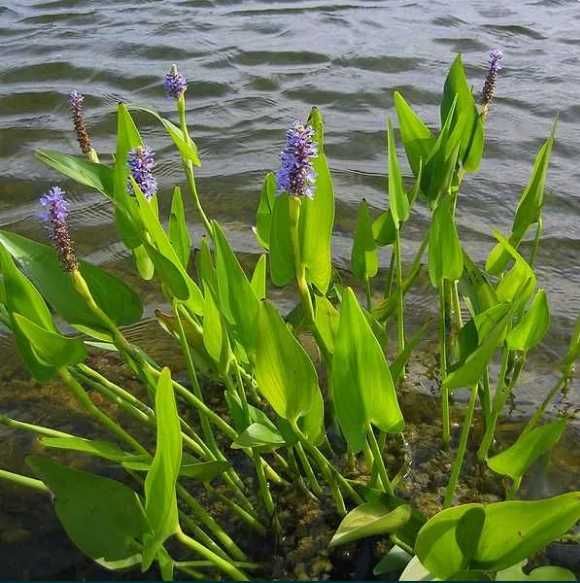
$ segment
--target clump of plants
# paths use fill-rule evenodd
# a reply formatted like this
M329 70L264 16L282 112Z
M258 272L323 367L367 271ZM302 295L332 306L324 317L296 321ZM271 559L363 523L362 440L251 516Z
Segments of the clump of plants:
M559 379L512 445L498 452L495 438L498 421L532 350L541 342L550 325L550 305L533 269L541 240L545 185L555 128L537 153L529 180L519 198L510 235L493 232L497 242L483 267L476 264L462 246L455 219L464 180L477 171L485 151L486 125L503 54L493 50L481 98L474 98L459 55L451 66L441 95L441 130L433 133L398 91L393 95L400 137L414 179L409 189L403 180L395 132L389 120L386 132L386 207L375 219L364 199L359 205L352 249L352 287L341 282L331 260L335 207L333 184L325 153L323 117L318 109L289 129L278 172L266 175L259 201L254 232L263 252L250 275L243 269L221 225L206 215L195 181L200 159L187 125L186 80L174 66L166 77L165 88L176 104L177 124L148 109L120 103L117 112L116 150L111 157L96 153L86 129L80 93L71 94L74 123L83 156L39 150L38 159L67 177L108 197L121 240L131 252L139 277L157 282L167 303L156 312L162 329L178 341L189 377L185 383L126 336L123 328L142 319L143 303L134 288L76 255L66 193L56 185L40 198L52 246L0 230L0 319L14 337L27 370L40 383L57 379L109 436L98 440L1 416L1 423L37 434L45 452L26 458L34 478L1 470L0 478L51 494L56 513L69 537L84 554L108 569L146 571L156 564L165 581L180 573L193 578L222 577L239 580L267 575L247 541L284 538L286 510L280 501L297 491L313 506L334 504L336 531L329 545L336 547L369 537L380 537L384 555L374 573L403 572L402 580L437 579L572 578L573 574L557 567L542 567L527 576L521 569L527 559L569 531L580 518L580 491L534 501L517 499L521 481L533 462L552 448L566 428L567 418L545 419L545 410L569 385L580 346L580 326L573 333ZM441 448L450 448L453 458L441 512L427 518L399 491L409 477L403 468L386 462L385 448L406 431L397 393L410 357L425 335L428 325L411 332L405 320L405 301L425 263L439 310L440 411L433 410L433 422L441 418ZM170 194L159 191L155 176L155 155L143 141L131 114L136 111L151 116L164 127L181 157L189 195L206 232L202 240L192 241L180 187L174 187L169 217L160 215L158 200ZM510 482L503 502L454 505L475 418L484 428L478 450L479 471L495 473ZM403 266L403 233L416 204L425 204L432 218L413 262ZM88 354L97 351L116 354L143 388L137 394L93 368ZM65 465L50 455L58 449L103 459L123 477L122 481ZM268 297L270 285L297 289L298 305L286 315ZM463 391L467 396L456 448L453 441L451 395ZM132 423L124 425L92 396L99 393L103 402L114 403ZM238 539L222 519L226 513L253 534ZM389 269L379 270L379 248L391 248ZM532 233L531 254L524 253L521 243Z

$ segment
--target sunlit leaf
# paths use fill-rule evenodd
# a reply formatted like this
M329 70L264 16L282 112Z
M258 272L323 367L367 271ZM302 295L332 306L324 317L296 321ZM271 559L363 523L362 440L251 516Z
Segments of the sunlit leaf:
M169 222L169 238L184 268L187 269L188 264L191 251L191 245L192 243L186 219L181 191L179 187L175 187L173 195L171 211Z
M263 248L268 250L270 245L270 239L272 219L272 215L275 201L276 187L276 179L274 174L270 171L265 177L256 214L256 224L254 232L258 241Z
M387 141L388 145L387 149L388 167L388 190L389 206L395 227L400 229L400 224L405 222L409 216L409 202L403 186L400 168L397 154L395 138L391 122L389 119L387 127Z
M577 581L576 575L568 569L556 566L542 566L531 570L528 574L524 573L523 568L525 561L522 561L514 565L497 573L495 580L498 581L562 581Z
M359 205L357 216L357 220L351 256L352 274L360 281L365 282L376 275L378 270L378 255L377 248L372 231L372 224L368 209L368 204L364 198Z
M266 282L267 260L267 254L261 255L256 264L251 279L251 285L258 300L263 300L266 296Z
M533 348L539 344L549 329L550 323L550 311L547 296L544 289L539 289L528 310L514 328L510 332L507 337L507 342L510 349L515 350L527 351Z

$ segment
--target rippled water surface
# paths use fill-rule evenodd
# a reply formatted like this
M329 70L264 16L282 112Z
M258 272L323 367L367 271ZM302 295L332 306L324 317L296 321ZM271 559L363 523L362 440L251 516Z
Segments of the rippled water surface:
M356 205L365 196L376 211L385 207L385 119L393 114L392 91L399 88L431 125L438 124L438 98L446 70L457 51L462 52L474 88L481 87L488 48L499 46L505 50L505 67L499 80L497 101L489 121L489 144L480 174L466 179L459 210L460 228L467 247L478 260L483 260L491 245L492 227L510 228L516 197L526 182L534 154L559 114L558 140L550 172L545 220L546 232L539 260L541 285L548 289L555 315L549 345L536 360L536 373L524 377L523 401L538 401L552 375L556 351L561 351L576 314L580 311L580 265L576 256L580 245L580 98L580 5L576 0L436 2L382 1L159 1L21 0L0 3L0 226L37 238L46 237L36 218L38 195L59 178L34 160L35 148L51 148L76 153L65 96L74 87L85 94L88 123L96 149L103 154L113 150L114 108L119 99L147 104L172 117L172 103L165 98L160 80L172 62L178 63L189 79L188 104L191 127L201 151L200 187L207 212L224 223L237 249L254 255L258 250L250 229L264 172L276 166L285 127L294 119L304 119L311 105L318 105L326 116L328 152L338 196L334 251L339 265L348 266ZM71 184L74 232L80 254L92 261L127 274L133 269L116 235L109 203L100 196ZM142 118L142 132L148 144L158 151L162 206L167 208L169 187L182 180L179 162L161 129ZM411 256L421 238L427 215L420 207L407 231L406 256ZM433 309L430 293L413 295L409 311L420 317ZM191 214L191 229L199 236L202 229Z

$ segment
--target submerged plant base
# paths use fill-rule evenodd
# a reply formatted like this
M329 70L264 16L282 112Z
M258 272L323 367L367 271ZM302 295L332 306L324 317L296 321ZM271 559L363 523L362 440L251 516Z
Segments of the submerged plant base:
M282 533L278 538L271 535L262 538L233 516L222 502L192 482L188 486L194 494L261 568L254 575L266 579L323 580L325 579L373 579L372 570L390 545L386 538L376 537L329 549L329 543L340 520L328 489L315 501L296 485L274 487ZM425 370L435 358L432 353L422 353L412 362L399 396L406 421L405 444L397 435L387 439L385 462L393 477L400 469L404 475L399 483L399 496L413 500L418 509L430 517L440 511L458 437L462 408L452 409L453 439L450 452L442 449L440 420L431 414L438 403L429 393L430 383L437 384L436 373L426 375ZM0 498L0 561L4 577L16 579L95 580L110 578L112 574L84 556L71 544L43 495L3 483L3 494ZM104 433L57 382L38 384L30 381L17 370L9 370L3 375L0 393L0 409L13 418L95 438L105 438ZM565 436L552 453L549 464L538 462L522 485L522 497L547 496L576 486L580 480L580 457L570 445L580 437L578 425L570 425ZM493 502L503 499L506 490L500 478L478 464L476 454L481 429L478 421L475 425L456 496L456 503ZM23 473L27 471L23 461L26 454L43 450L34 434L18 431L0 425L0 438L3 444L0 467ZM97 352L90 357L90 365L140 397L141 385L113 355ZM97 471L121 481L126 480L119 469L88 456L55 450L56 457L70 466ZM121 421L142 440L152 439L120 411L93 391L90 395L108 414ZM233 463L256 497L258 487L253 467L245 457L234 453ZM227 417L221 385L209 383L204 388L208 402L220 415ZM525 419L503 419L498 435L501 442L512 443ZM340 466L346 478L367 482L370 476L363 462L354 467ZM114 573L115 579L144 579L138 569ZM169 345L157 344L157 354L166 357L174 353ZM548 552L547 559L560 563L555 547ZM183 370L182 362L172 362L174 370ZM156 569L147 572L149 579L156 579ZM224 486L216 485L216 491L221 492ZM193 414L190 421L194 424L198 421Z

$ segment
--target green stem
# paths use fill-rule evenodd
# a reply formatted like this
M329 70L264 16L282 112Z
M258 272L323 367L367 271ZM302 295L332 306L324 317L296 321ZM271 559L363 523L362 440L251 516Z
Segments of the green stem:
M322 490L315 475L311 465L307 457L302 445L299 441L294 448L300 460L301 464L304 469L307 478L308 484L313 493L318 496L321 494Z
M41 426L15 420L0 413L0 424L1 424L12 429L22 430L49 437L65 437L67 438L72 436L67 433Z
M371 451L374 459L374 463L377 467L377 470L381 479L385 492L390 496L394 496L394 491L385 466L381 449L371 426L369 425L367 434Z
M180 528L176 534L177 539L188 548L211 562L214 566L234 580L241 581L248 581L249 577L242 571L238 569L235 565L216 554L202 545L197 541L188 536Z
M372 294L371 283L370 278L367 277L365 280L365 294L366 298L367 310L370 312L372 309Z
M59 375L69 388L78 401L81 406L101 424L134 450L139 453L147 453L146 449L134 438L107 415L98 408L94 404L82 386L71 374L65 367L59 370Z
M404 301L403 282L400 233L398 229L396 231L393 251L395 255L395 264L397 276L397 290L398 298L397 321L398 348L399 354L402 354L405 348L404 315Z
M475 407L477 399L477 389L474 385L471 390L470 398L463 423L458 449L453 463L451 475L446 491L444 501L444 507L449 507L452 503L463 464L474 414Z
M48 494L50 491L48 487L41 481L30 477L15 473L5 470L0 469L0 479L12 482L12 483L32 489L42 493Z
M532 268L536 260L543 231L543 219L541 215L538 219L536 231L529 263Z
M443 447L447 448L450 440L450 420L449 397L449 391L445 382L447 374L447 344L446 317L445 280L441 280L439 287L440 319L439 332L440 356L440 383L442 426Z

